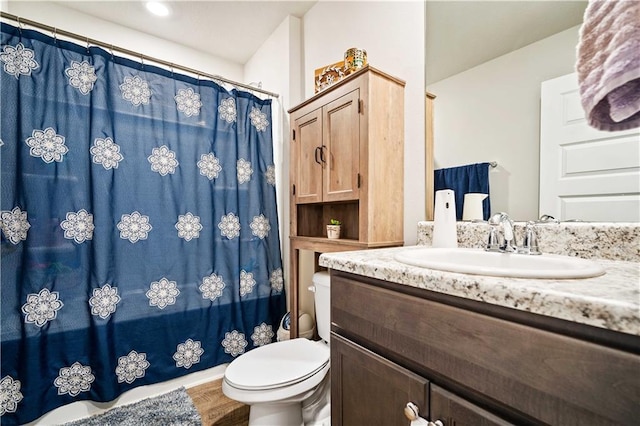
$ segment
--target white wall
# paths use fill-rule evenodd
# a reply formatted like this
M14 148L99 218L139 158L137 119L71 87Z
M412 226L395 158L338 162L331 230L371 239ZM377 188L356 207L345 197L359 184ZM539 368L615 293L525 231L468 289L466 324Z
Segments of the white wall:
M404 221L404 245L415 245L417 237L417 221L424 220L425 210L425 117L425 91L424 68L425 36L424 26L425 14L423 1L388 1L380 2L320 1L306 13L303 19L304 85L306 98L314 94L314 69L343 60L345 51L350 47L366 49L369 63L380 70L406 81L405 96Z
M506 211L516 220L532 220L538 217L539 173L539 152L540 82L573 72L579 25L431 85L426 89L436 95L434 115L434 153L436 169L496 160L498 167L490 171L490 185L492 212Z
M301 19L290 15L277 28L245 65L245 80L251 82L258 81L262 83L263 87L280 95L272 104L272 110L274 125L274 157L276 168L276 188L278 200L278 212L285 281L289 282L289 189L289 116L287 110L302 100L302 79L301 65L302 61L301 42ZM276 119L279 123L276 127Z
M210 74L220 75L235 81L243 82L243 66L239 64L201 52L191 48L100 19L82 13L53 2L10 1L4 10L15 15L97 40L163 60L178 64ZM126 56L116 52L117 56Z

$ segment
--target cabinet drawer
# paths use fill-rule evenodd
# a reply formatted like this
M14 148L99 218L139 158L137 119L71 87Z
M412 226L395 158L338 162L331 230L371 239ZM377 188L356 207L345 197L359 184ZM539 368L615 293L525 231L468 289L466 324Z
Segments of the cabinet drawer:
M385 357L403 361L419 374L429 377L448 388L464 389L465 396L474 395L495 410L527 420L562 425L613 424L635 424L640 416L640 356L531 327L428 300L428 291L423 298L379 287L375 280L365 279L367 283L359 281L354 275L333 273L331 287L331 310L333 329L368 343Z
M332 333L331 337L332 425L359 426L381 425L390 426L406 426L408 421L403 412L407 402L414 402L426 416L428 408L428 381L421 377L399 366L364 348Z

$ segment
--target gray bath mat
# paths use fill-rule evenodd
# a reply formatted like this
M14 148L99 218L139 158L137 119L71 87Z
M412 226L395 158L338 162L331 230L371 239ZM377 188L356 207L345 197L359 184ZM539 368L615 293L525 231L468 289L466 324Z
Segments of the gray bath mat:
M179 426L202 426L201 418L191 399L183 386L174 391L156 397L150 398L128 405L112 409L102 414L64 424L63 426Z

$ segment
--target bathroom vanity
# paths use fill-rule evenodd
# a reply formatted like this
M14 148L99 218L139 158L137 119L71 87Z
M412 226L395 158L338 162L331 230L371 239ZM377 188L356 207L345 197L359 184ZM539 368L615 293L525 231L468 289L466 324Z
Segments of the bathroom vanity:
M604 267L607 274L593 278L551 280L483 276L445 272L407 265L394 259L401 250L419 250L419 246L379 250L325 254L320 257L320 264L331 269L332 332L331 342L332 374L332 425L405 425L409 423L403 411L409 401L420 409L420 416L433 422L440 420L445 425L551 424L556 425L637 424L640 414L640 269L638 261L595 260Z

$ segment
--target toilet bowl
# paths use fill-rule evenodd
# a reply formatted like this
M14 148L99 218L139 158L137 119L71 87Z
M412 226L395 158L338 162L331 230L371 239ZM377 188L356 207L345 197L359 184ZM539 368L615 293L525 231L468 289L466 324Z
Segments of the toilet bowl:
M272 343L252 350L240 356L230 363L225 372L222 386L223 394L232 399L250 405L249 426L299 426L303 425L302 414L302 402L311 396L327 375L330 366L329 331L330 324L329 313L329 277L326 272L314 273L316 315L319 335L325 340L316 341L300 338Z

